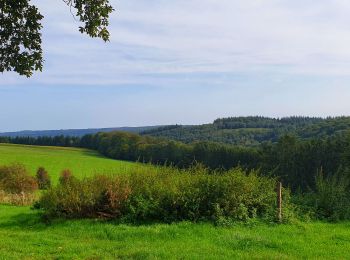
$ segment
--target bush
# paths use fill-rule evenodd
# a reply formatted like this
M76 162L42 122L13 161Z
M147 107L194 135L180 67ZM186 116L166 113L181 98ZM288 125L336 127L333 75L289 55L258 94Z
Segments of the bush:
M47 171L43 167L39 167L36 174L36 177L39 188L40 189L42 190L47 189L51 187L51 183L50 176L49 176Z
M129 193L129 189L125 183L121 183L123 178L112 178L105 176L96 176L92 178L80 180L70 177L61 181L59 185L46 191L36 205L36 208L44 208L47 217L84 218L95 218L93 217L113 218L120 216L122 204L126 199Z
M275 195L274 190L274 181L268 178L260 177L254 172L247 174L240 169L236 169L223 173L209 173L207 169L194 167L188 171L180 171L173 169L164 169L160 172L137 173L130 176L130 181L132 192L126 205L126 215L136 221L143 220L156 220L168 222L183 220L189 220L193 221L204 220L211 220L221 216L232 218L236 220L245 220L263 215L267 212L269 208L274 206Z
M69 183L70 182L75 180L75 178L72 173L69 169L66 169L62 171L59 179L59 182L61 185L65 185Z
M304 208L313 213L314 216L319 219L324 219L328 220L335 221L350 219L350 173L349 169L344 169L340 168L337 173L330 176L325 176L321 170L316 177L316 190L308 193L303 196L299 197L299 203L304 206Z
M132 221L158 221L169 222L185 220L195 221L204 220L215 220L219 218L229 218L235 220L246 220L274 213L276 196L274 191L275 181L270 178L259 176L256 171L247 173L240 169L236 169L223 173L211 173L203 167L194 167L188 170L181 170L173 168L157 167L159 168L136 168L131 175L99 176L82 180L73 179L75 181L62 182L56 187L45 192L37 206L42 208L48 217L57 217L76 218L85 217L122 218Z
M30 176L24 166L20 164L14 164L7 166L0 166L0 189L8 193L16 194L25 193L31 193L38 189L38 185L34 177Z

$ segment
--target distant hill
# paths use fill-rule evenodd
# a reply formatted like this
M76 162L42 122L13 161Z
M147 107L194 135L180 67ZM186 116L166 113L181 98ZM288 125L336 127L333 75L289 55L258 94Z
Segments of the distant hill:
M212 124L208 124L193 126L185 126L179 125L165 126L146 130L141 132L142 135L148 135L156 137L163 137L188 143L199 141L207 141L246 146L255 146L265 142L276 142L282 135L289 134L295 135L303 139L331 136L341 134L350 130L350 117L319 118L313 117L297 117L275 118L261 117L258 116L254 117L238 117L222 118L215 120Z
M46 130L32 131L28 130L15 132L8 132L0 133L0 138L1 136L12 137L39 137L39 136L43 137L43 136L47 137L60 136L60 135L69 136L79 137L83 136L87 134L94 134L100 132L125 131L123 132L139 133L145 131L151 130L155 128L159 128L161 126L146 126L142 127L125 127L107 128L85 129L77 129L55 130Z

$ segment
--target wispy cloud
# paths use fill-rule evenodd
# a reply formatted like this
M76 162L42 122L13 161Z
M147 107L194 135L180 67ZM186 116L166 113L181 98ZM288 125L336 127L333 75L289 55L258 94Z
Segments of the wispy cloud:
M178 81L187 74L196 74L199 84L206 73L225 74L272 72L277 74L326 75L335 76L348 75L350 71L350 2L343 0L320 1L302 0L291 1L283 0L239 0L235 1L229 0L179 0L175 1L155 0L144 0L112 1L117 10L112 16L110 29L112 34L111 42L106 44L99 40L80 35L77 29L79 23L74 20L67 7L60 1L46 2L35 0L45 15L43 35L46 62L44 72L36 74L29 82L39 84L147 84L151 82L156 85L163 84L162 77ZM10 73L1 75L2 79L1 84L24 84L28 81Z

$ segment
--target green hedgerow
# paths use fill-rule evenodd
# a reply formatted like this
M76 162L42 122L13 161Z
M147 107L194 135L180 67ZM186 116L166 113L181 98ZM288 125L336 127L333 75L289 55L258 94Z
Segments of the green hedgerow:
M257 172L246 172L239 168L224 172L212 172L202 167L194 167L188 170L184 170L168 167L160 167L151 169L136 168L132 174L108 176L99 175L94 177L81 180L71 179L67 182L62 182L56 187L50 189L44 193L38 204L48 217L84 218L99 217L113 219L123 218L132 221L155 221L170 222L186 220L195 221L207 220L214 221L219 218L229 218L233 220L246 220L264 216L268 214L275 215L275 180L267 177L259 176Z

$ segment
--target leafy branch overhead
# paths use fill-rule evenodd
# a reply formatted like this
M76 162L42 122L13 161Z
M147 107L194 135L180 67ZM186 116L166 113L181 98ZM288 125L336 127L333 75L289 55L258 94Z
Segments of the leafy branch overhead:
M89 36L102 38L105 42L109 40L109 33L107 27L109 24L109 14L115 9L109 4L109 0L63 0L69 7L76 9L77 13L76 14L79 18L81 22L85 23L85 25L78 28L81 33L87 33Z
M43 65L42 37L41 32L43 15L39 12L38 8L30 3L30 0L0 0L0 72L9 71L14 71L21 75L29 77L33 74L33 72L38 70L42 71ZM109 24L109 15L114 11L113 7L109 4L109 0L63 0L70 8L72 13L84 24L79 27L79 31L88 35L93 38L97 37L109 42L110 35L107 28Z

